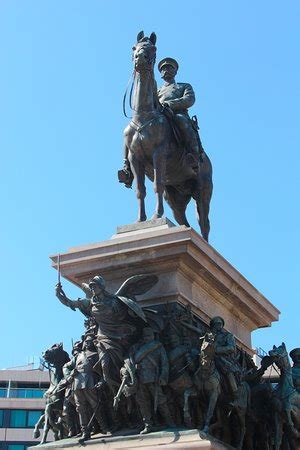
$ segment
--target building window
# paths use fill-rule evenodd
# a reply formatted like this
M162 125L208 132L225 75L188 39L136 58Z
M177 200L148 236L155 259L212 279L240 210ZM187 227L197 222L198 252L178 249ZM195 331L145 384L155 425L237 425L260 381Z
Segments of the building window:
M42 398L46 389L42 389L34 388L30 389L26 388L11 388L9 392L9 397L12 398ZM1 393L0 391L0 395L1 397Z
M0 388L0 398L4 398L7 397L7 389L5 388Z
M34 428L34 427L36 423L39 419L42 413L42 411L32 410L34 411L26 410L11 410L10 413L10 420L9 427L14 428Z
M8 450L25 450L25 445L19 444L9 444L7 447Z
M0 427L3 427L3 422L4 414L4 410L0 410Z
M40 411L28 411L27 418L27 427L32 427L33 429L36 423L37 423L41 416L42 412Z
M22 428L26 427L26 410L11 410L10 423L10 427L15 428Z
M36 442L27 442L21 441L23 442L9 441L1 441L0 444L0 450L28 450L30 447L38 445L39 443L35 441Z

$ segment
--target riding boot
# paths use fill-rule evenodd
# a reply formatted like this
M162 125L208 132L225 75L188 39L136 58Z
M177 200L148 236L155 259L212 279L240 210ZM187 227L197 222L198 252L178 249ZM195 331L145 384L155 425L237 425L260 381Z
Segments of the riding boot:
M233 400L230 404L231 407L236 407L240 404L238 403L239 397L239 390L237 384L236 379L233 373L231 372L230 371L227 375L227 380L228 380L231 392L232 392Z
M186 155L186 163L192 168L194 172L198 173L199 169L199 161L198 163L197 159L193 153L188 152Z
M188 165L190 165L193 170L194 170L197 174L200 168L200 162L203 160L202 155L202 147L200 150L198 143L193 140L193 142L188 142L187 145L186 161Z

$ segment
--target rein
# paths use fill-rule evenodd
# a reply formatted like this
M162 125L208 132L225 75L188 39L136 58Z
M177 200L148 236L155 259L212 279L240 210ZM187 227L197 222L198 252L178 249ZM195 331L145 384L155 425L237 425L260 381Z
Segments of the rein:
M132 96L135 78L136 71L134 70L131 75L127 84L125 92L123 98L123 113L126 118L132 119L132 117L128 116L126 112L126 100L130 84L131 84L130 92L129 97L129 105L131 110L133 109L132 106Z
M126 99L127 97L130 84L131 84L129 98L129 106L131 110L135 110L132 106L132 97L135 79L136 77L136 70L134 69L131 75L127 84L125 92L123 98L123 113L126 118L132 119L132 117L128 116L126 112ZM150 73L151 81L152 79L153 91L154 98L156 105L156 107L159 111L159 105L160 105L156 88L155 88L154 67L155 58L153 58L150 62L150 67L151 68L147 69Z

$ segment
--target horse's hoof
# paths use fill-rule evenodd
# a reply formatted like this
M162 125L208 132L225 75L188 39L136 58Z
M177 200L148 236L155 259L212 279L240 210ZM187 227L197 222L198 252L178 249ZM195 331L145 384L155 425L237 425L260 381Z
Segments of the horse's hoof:
M152 220L154 220L159 219L163 217L163 213L157 213L153 214L153 215L151 219Z
M37 428L37 430L34 430L33 435L34 438L39 438L40 436L40 432Z
M142 216L138 218L137 223L143 222L147 220L147 216L145 215L146 216Z

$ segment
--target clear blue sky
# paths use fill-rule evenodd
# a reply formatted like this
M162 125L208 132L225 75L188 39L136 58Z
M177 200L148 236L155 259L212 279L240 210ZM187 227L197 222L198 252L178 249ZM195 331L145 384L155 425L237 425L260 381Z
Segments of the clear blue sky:
M3 0L0 4L0 131L1 169L0 186L2 219L0 223L1 249L1 338L0 367L22 364L55 342L64 341L69 351L72 337L78 339L82 330L82 316L63 307L53 295L57 274L50 266L48 255L66 250L72 246L104 240L113 235L117 226L136 220L136 200L133 192L118 184L116 174L122 160L122 131L127 121L122 114L122 98L131 70L131 49L138 31L142 29L149 35L154 30L157 34L158 60L166 55L175 57L181 63L177 81L191 82L196 92L197 100L192 112L198 115L203 143L214 167L214 191L211 214L211 244L282 311L280 321L269 328L254 333L253 344L268 349L284 339L289 349L300 345L299 268L299 110L300 96L299 23L300 3L296 1L175 1L169 2L115 1L35 1ZM78 297L81 291L64 282L65 289L71 296ZM192 204L188 214L192 226L198 230ZM148 210L152 213L153 195L150 187L147 199Z

